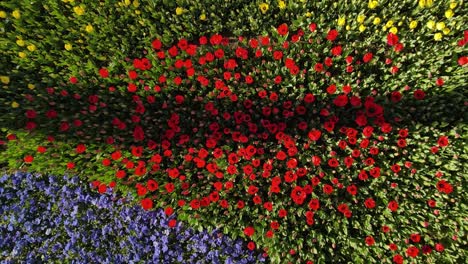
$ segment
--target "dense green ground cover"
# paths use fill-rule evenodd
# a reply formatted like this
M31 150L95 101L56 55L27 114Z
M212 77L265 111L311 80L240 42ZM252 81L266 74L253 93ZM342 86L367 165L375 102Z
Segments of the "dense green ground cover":
M0 72L2 84L0 102L2 135L0 165L9 171L24 170L58 174L74 173L91 182L102 192L109 186L123 194L131 192L146 210L162 208L194 227L220 227L227 235L249 239L248 248L266 251L271 262L358 263L379 262L455 263L465 260L467 207L466 134L467 127L466 98L467 55L466 4L462 1L207 1L11 1L0 4L2 57Z

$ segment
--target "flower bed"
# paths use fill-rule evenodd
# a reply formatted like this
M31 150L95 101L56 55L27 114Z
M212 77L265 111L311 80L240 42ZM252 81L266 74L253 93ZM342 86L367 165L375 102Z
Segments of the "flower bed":
M3 263L36 262L110 263L137 263L141 262L164 263L236 263L252 263L264 261L260 254L247 251L241 239L234 241L223 235L218 231L207 232L207 231L198 232L178 224L170 228L171 221L175 216L169 217L161 210L145 212L138 206L133 205L131 199L119 198L109 188L103 196L93 192L88 184L77 177L66 176L62 177L34 175L27 173L17 173L10 175L3 175L0 179L0 216L0 255Z
M430 1L406 2L392 8L393 3L370 2L362 4L332 5L344 13L336 16L324 11L326 4L278 4L277 8L291 14L295 8L314 12L283 21L278 17L256 29L248 30L233 18L239 30L221 33L200 31L200 36L191 31L176 36L158 35L136 39L135 49L115 59L106 58L99 65L79 63L51 78L54 82L22 93L12 112L4 116L5 126L4 158L0 162L9 168L44 172L80 174L103 194L109 186L123 194L131 192L145 210L159 208L194 227L217 227L230 236L250 239L247 248L264 250L271 262L402 263L405 259L426 262L456 262L466 257L466 253L457 249L467 244L459 238L466 235L466 201L461 192L466 186L466 100L463 77L467 72L466 46L468 33L463 27L463 5L438 3ZM188 9L179 5L170 30L191 22ZM252 2L252 15L268 14L272 4ZM74 5L76 16L86 15L83 7ZM5 87L15 89L15 82L4 78ZM16 63L27 71L27 59ZM18 93L5 92L11 98L18 98ZM38 59L42 71L46 63ZM227 28L216 23L222 32ZM86 50L94 46L91 40Z

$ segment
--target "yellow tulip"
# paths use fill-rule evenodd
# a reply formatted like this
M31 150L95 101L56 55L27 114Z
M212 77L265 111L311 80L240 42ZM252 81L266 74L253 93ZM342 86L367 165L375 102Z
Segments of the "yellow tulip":
M445 17L448 19L452 18L454 14L452 10L453 9L449 9L445 11Z
M426 4L426 0L419 0L419 2L418 3L420 8L424 8Z
M418 23L417 21L411 21L409 26L411 30L412 29L413 29L417 27Z
M377 18L374 18L373 24L375 25L379 25L381 23L381 19L379 17L375 17Z
M347 25L346 27L346 31L347 29L348 31L351 29L350 25Z
M443 30L445 27L445 23L443 22L437 22L436 25L437 30Z
M18 108L19 106L19 104L15 101L14 100L11 104L11 107L14 108Z
M7 13L4 11L0 11L0 18L6 18L7 17Z
M139 10L135 10L135 14L139 15L140 13L141 15L141 11Z
M75 6L73 9L76 14L80 16L84 14L85 12L84 8L81 6Z
M435 28L436 23L432 20L428 21L426 25L429 29L434 30Z
M95 30L94 29L92 25L90 24L88 24L85 28L86 32L91 33Z
M311 12L307 12L306 15L306 17L311 17L312 15L312 13Z
M286 8L286 4L285 1L280 0L279 2L278 0L278 5L279 9L285 9Z
M394 34L397 34L398 30L396 27L392 27L389 31Z
M366 28L362 23L359 27L359 31L361 32L365 31Z
M442 39L442 34L440 33L436 33L434 36L434 40L439 41Z
M131 1L129 0L124 0L123 4L126 6L129 6L131 3Z
M433 4L433 0L426 0L426 7L431 7Z
M344 26L346 23L346 18L344 17L340 17L338 20L338 26Z
M21 16L20 11L17 9L12 12L12 15L15 19L19 19Z
M181 7L177 7L176 10L176 15L182 15L184 11L185 10Z
M25 44L24 40L20 39L19 38L16 42L18 46L23 47Z
M31 52L35 51L37 49L35 45L33 44L31 44L27 46L27 49Z
M363 23L365 19L365 15L359 15L357 19L357 22L361 24Z
M35 85L33 84L28 84L28 88L31 90L35 89Z
M386 24L386 26L387 28L392 27L394 23L393 20L389 20Z
M455 9L457 7L457 3L456 2L452 2L451 4L450 2L450 9Z
M268 11L269 7L270 6L266 3L261 3L259 6L260 10L262 13L263 14L264 14Z
M452 31L450 29L446 27L446 28L443 29L443 34L446 35L450 33Z
M9 84L10 80L9 76L0 76L0 81L4 84Z
M68 43L64 45L64 48L68 51L72 50L72 45Z
M199 18L201 19L199 20L205 21L206 19L206 14L202 13Z
M19 52L18 55L20 58L24 58L28 55L27 54L23 52Z
M378 1L372 0L373 1L369 1L368 6L368 8L373 9L375 9L378 5Z
M138 8L140 4L138 0L134 0L133 5L135 8Z

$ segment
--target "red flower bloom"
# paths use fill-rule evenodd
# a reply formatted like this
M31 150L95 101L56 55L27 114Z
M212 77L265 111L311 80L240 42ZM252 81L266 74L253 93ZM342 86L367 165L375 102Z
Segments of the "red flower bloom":
M34 159L35 158L31 155L26 155L28 156L25 156L23 160L24 160L25 163L32 163Z
M388 205L388 207L392 212L396 212L398 209L398 203L395 201L390 201Z
M287 211L284 209L280 209L278 213L279 217L282 218L286 217L287 215Z
M400 255L398 254L393 257L393 262L397 264L403 264L404 260L404 258Z
M250 241L247 246L249 250L253 251L254 250L256 246L254 242L252 241Z
M46 148L42 146L38 146L37 151L40 153L45 153L46 152Z
M449 142L448 137L446 136L440 136L437 142L440 147L444 147L448 146Z
M421 100L425 98L425 92L420 89L417 89L413 94L415 99L417 100Z
M78 146L77 144L76 151L79 155L80 154L86 151L86 146L83 144L79 144Z
M152 46L153 48L157 50L161 49L162 45L162 42L160 40L156 39L154 41L153 39Z
M254 227L250 226L247 227L243 230L245 231L243 231L246 236L251 237L255 232L255 231Z
M367 236L365 240L366 244L369 246L371 246L375 244L375 241L373 237L371 236Z
M312 129L314 130L311 130L308 134L309 139L314 140L312 141L317 141L319 140L321 135L321 131L316 129Z
M329 31L327 35L326 39L330 41L334 41L337 37L338 35L338 31L335 29L333 29Z
M439 252L445 251L444 250L444 246L442 244L438 243L436 244L435 245L435 250Z
M105 68L101 68L99 71L100 76L103 78L105 78L109 77L109 73L107 69Z
M76 166L75 165L73 162L68 162L66 166L67 166L67 169L71 170L72 169Z
M332 48L331 51L334 56L338 56L341 55L342 51L342 47L340 46L336 46Z
M330 194L333 192L333 187L331 185L327 184L326 183L323 187L323 192L329 195Z
M304 191L302 187L298 186L297 186L292 190L291 195L290 195L294 202L299 205L303 204L304 201L307 195L305 191Z
M402 96L400 92L399 91L395 91L391 93L391 101L395 103L399 102L401 100Z
M144 138L144 132L142 127L138 125L136 126L135 127L133 132L133 136L135 140L136 141L142 141Z
M287 24L284 23L280 25L277 29L279 35L284 36L288 33L288 28Z
M352 195L355 196L357 193L357 187L355 185L351 185L347 187L347 192Z
M317 211L320 207L320 203L318 199L314 198L313 200L312 198L308 205L309 209L314 210L312 211Z
M336 97L333 102L336 106L341 107L345 107L348 102L348 97L345 95L340 95Z
M432 251L432 247L428 245L424 245L422 248L423 255L424 254L430 254Z
M419 234L412 234L411 233L410 238L414 243L418 243L420 242L420 238L421 238Z
M373 56L372 52L370 52L366 53L363 57L363 62L366 63L370 62L372 60Z
M148 198L145 198L141 200L141 204L144 210L149 210L153 208L153 202L152 200Z
M374 199L370 198L366 199L364 203L365 207L371 209L375 208L376 203L375 203Z
M177 220L175 219L170 219L168 223L168 226L172 228L176 226L177 222Z
M390 32L387 36L387 43L388 45L393 46L397 44L399 40L398 36Z
M418 248L414 246L410 246L406 251L406 253L409 257L413 257L414 258L418 256L419 254L419 250Z
M335 168L339 166L339 163L337 159L336 158L332 158L328 160L328 165L333 168Z
M323 70L323 64L319 63L316 63L314 67L314 70L317 72L322 72Z
M451 184L444 180L440 180L436 185L436 186L440 193L441 192L448 194L450 194L453 190L453 186Z
M397 173L401 171L401 167L397 164L395 164L391 166L391 170L395 173Z

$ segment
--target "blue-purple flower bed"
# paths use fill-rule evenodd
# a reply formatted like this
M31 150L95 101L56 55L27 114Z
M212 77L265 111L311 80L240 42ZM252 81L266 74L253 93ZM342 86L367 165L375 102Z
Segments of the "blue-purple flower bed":
M35 262L110 263L256 263L265 261L260 253L247 250L242 240L233 240L216 231L210 232L198 232L188 228L179 223L173 229L168 226L169 219L162 210L145 212L140 206L131 204L131 198L119 199L109 190L107 194L102 195L92 192L89 186L77 177L59 177L38 175L26 173L17 173L13 175L4 175L0 177L0 263Z

